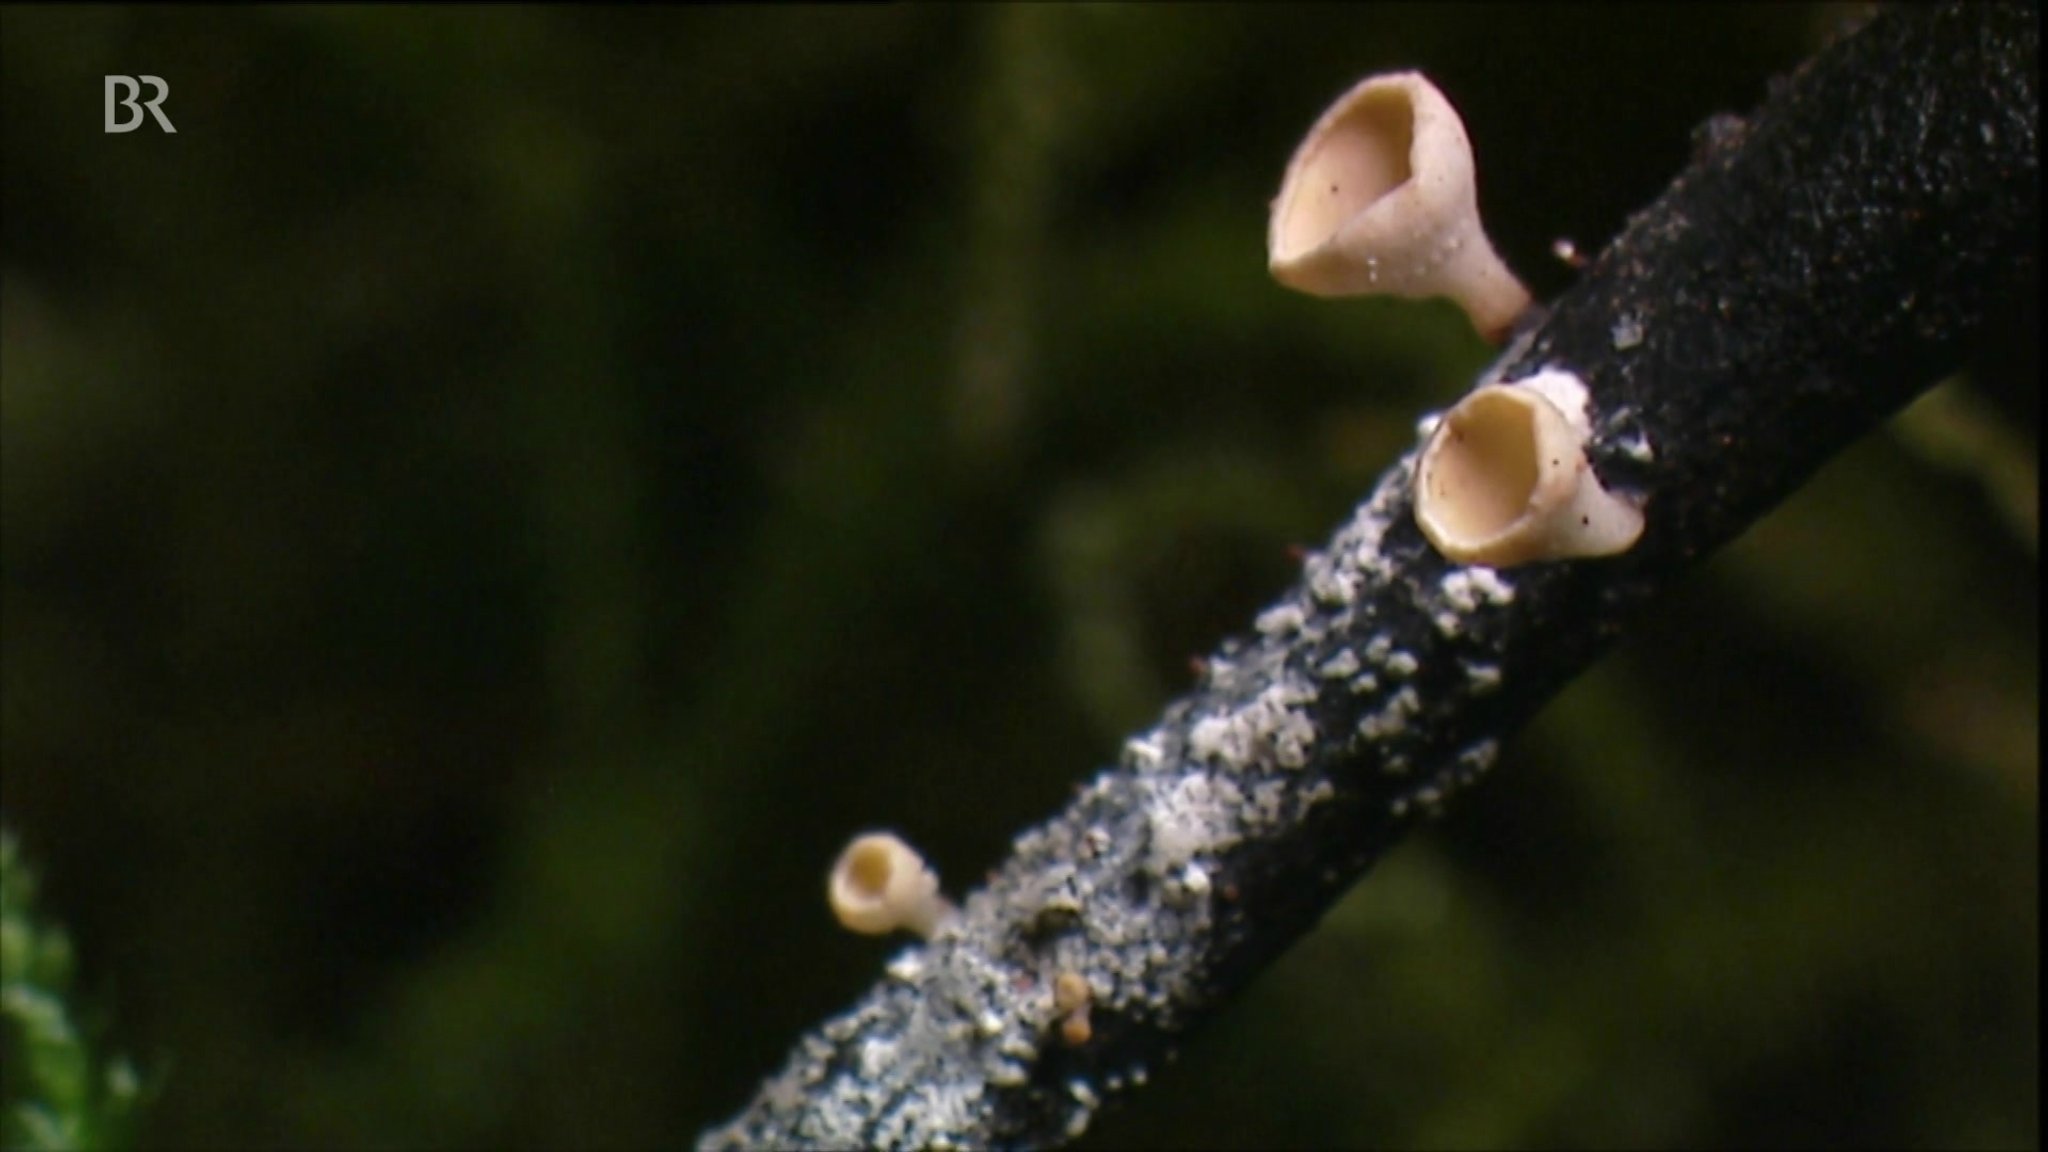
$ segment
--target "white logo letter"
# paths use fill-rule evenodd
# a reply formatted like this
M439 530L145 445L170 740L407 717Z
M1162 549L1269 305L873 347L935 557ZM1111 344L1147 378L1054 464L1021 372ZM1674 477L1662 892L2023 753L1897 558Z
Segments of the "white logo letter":
M150 75L143 75L138 78L153 89L156 95L142 104L154 118L162 131L168 134L175 134L177 130L160 107L161 103L168 98L170 87L162 78Z
M134 79L128 76L106 75L105 80L105 133L127 133L140 126L143 118L142 111L134 99L141 89ZM118 123L116 109L122 105L134 111L133 118L125 124ZM126 95L117 98L116 92L126 88Z
M105 133L127 133L141 126L145 109L154 119L162 131L173 134L177 131L159 105L169 96L169 84L159 77L147 75L138 77L108 74L105 78ZM137 97L144 82L155 92L151 99L138 102ZM130 109L134 115L123 123L117 116L117 107Z

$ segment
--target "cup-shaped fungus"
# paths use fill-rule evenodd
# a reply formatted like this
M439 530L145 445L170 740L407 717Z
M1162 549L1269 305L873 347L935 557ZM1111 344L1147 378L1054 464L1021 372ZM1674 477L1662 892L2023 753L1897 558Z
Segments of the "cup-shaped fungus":
M1583 451L1587 433L1583 420L1573 420L1539 386L1494 384L1475 390L1441 418L1416 463L1415 504L1417 523L1434 548L1453 561L1503 567L1534 561L1610 555L1630 548L1644 528L1643 512L1635 502L1604 490Z
M904 929L929 939L939 922L952 913L952 907L938 892L938 879L914 850L892 833L868 833L855 838L841 853L828 878L828 900L840 924L857 933L878 935Z
M1447 296L1457 302L1483 336L1497 344L1531 302L1528 292L1498 256L1480 225L1471 144L1459 117L1443 94L1418 72L1370 76L1339 98L1314 125L1291 158L1269 220L1269 270L1282 284L1318 296L1339 296L1380 293L1409 297Z

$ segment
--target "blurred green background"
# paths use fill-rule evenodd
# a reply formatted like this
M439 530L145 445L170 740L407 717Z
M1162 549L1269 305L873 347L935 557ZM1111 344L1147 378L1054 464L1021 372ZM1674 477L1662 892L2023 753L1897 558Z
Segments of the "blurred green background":
M843 934L823 908L823 869L854 831L897 827L961 889L1188 682L1187 667L1290 581L1289 544L1317 544L1489 355L1448 305L1319 301L1282 291L1263 272L1265 207L1294 143L1332 96L1369 71L1423 67L1462 109L1478 152L1488 228L1541 297L1570 284L1552 240L1595 251L1676 172L1709 113L1747 110L1850 9L1837 5L1428 6L4 9L0 254L0 814L44 872L44 906L74 929L89 1005L163 1086L143 1138L161 1147L675 1146L738 1108L800 1033L858 996L898 945ZM1148 1090L1099 1120L1084 1146L2039 1146L2037 336L2027 325L1981 369L1912 408L1702 570L1508 749L1492 782L1393 856ZM177 134L101 132L105 73L161 75Z

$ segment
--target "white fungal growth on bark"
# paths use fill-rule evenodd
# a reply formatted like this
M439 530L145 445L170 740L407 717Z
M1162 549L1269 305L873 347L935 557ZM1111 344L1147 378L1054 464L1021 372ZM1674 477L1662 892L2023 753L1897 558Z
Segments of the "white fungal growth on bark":
M1632 315L1625 314L1616 320L1611 329L1611 340L1613 348L1618 351L1625 351L1640 345L1643 339L1643 330L1640 320Z
M1335 654L1318 667L1317 672L1318 676L1328 679L1341 679L1351 676L1359 670L1360 664L1356 653L1346 647Z
M1154 795L1146 807L1154 871L1164 874L1180 867L1200 852L1216 852L1230 847L1239 841L1238 826L1246 802L1242 792L1230 780L1189 773Z
M1255 621L1255 629L1265 635L1276 637L1299 631L1303 625L1304 617L1300 608L1290 603L1283 603L1263 611Z
M1133 738L1127 741L1124 748L1126 762L1142 770L1157 767L1162 761L1164 753L1156 741L1149 738Z
M1440 817L1448 800L1457 793L1470 787L1489 771L1497 758L1499 747L1498 740L1487 738L1461 751L1447 771L1422 782L1390 802L1390 813L1399 818L1414 812L1430 818Z
M1392 695L1382 708L1366 716L1358 725L1358 734L1369 741L1378 741L1405 729L1409 719L1420 710L1420 699L1414 688L1404 686Z
M1382 538L1391 521L1391 511L1385 514L1376 511L1361 524L1363 530L1355 543L1351 558L1367 581L1376 586L1391 578L1395 571L1381 547Z
M1361 581L1358 573L1334 562L1327 554L1319 552L1310 556L1306 562L1304 572L1309 593L1317 604L1340 608L1351 604L1356 598Z
M1190 733L1190 750L1199 758L1246 766L1269 764L1289 769L1302 767L1316 735L1314 724L1299 707L1315 700L1314 688L1282 678L1274 681L1238 712L1200 720Z
M1451 608L1458 613L1471 613L1482 604L1506 605L1514 599L1514 590L1495 569L1481 565L1473 565L1455 569L1445 575L1440 582L1440 589Z

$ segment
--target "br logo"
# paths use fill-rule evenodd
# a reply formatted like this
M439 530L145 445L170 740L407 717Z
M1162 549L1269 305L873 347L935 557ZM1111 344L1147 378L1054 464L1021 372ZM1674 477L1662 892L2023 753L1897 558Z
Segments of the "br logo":
M131 132L142 125L146 110L163 132L173 134L177 131L160 107L169 94L169 84L159 77L147 75L136 77L108 74L105 78L105 132L110 134ZM145 102L136 100L143 85L148 85L155 94ZM124 123L116 114L122 110L133 114Z

